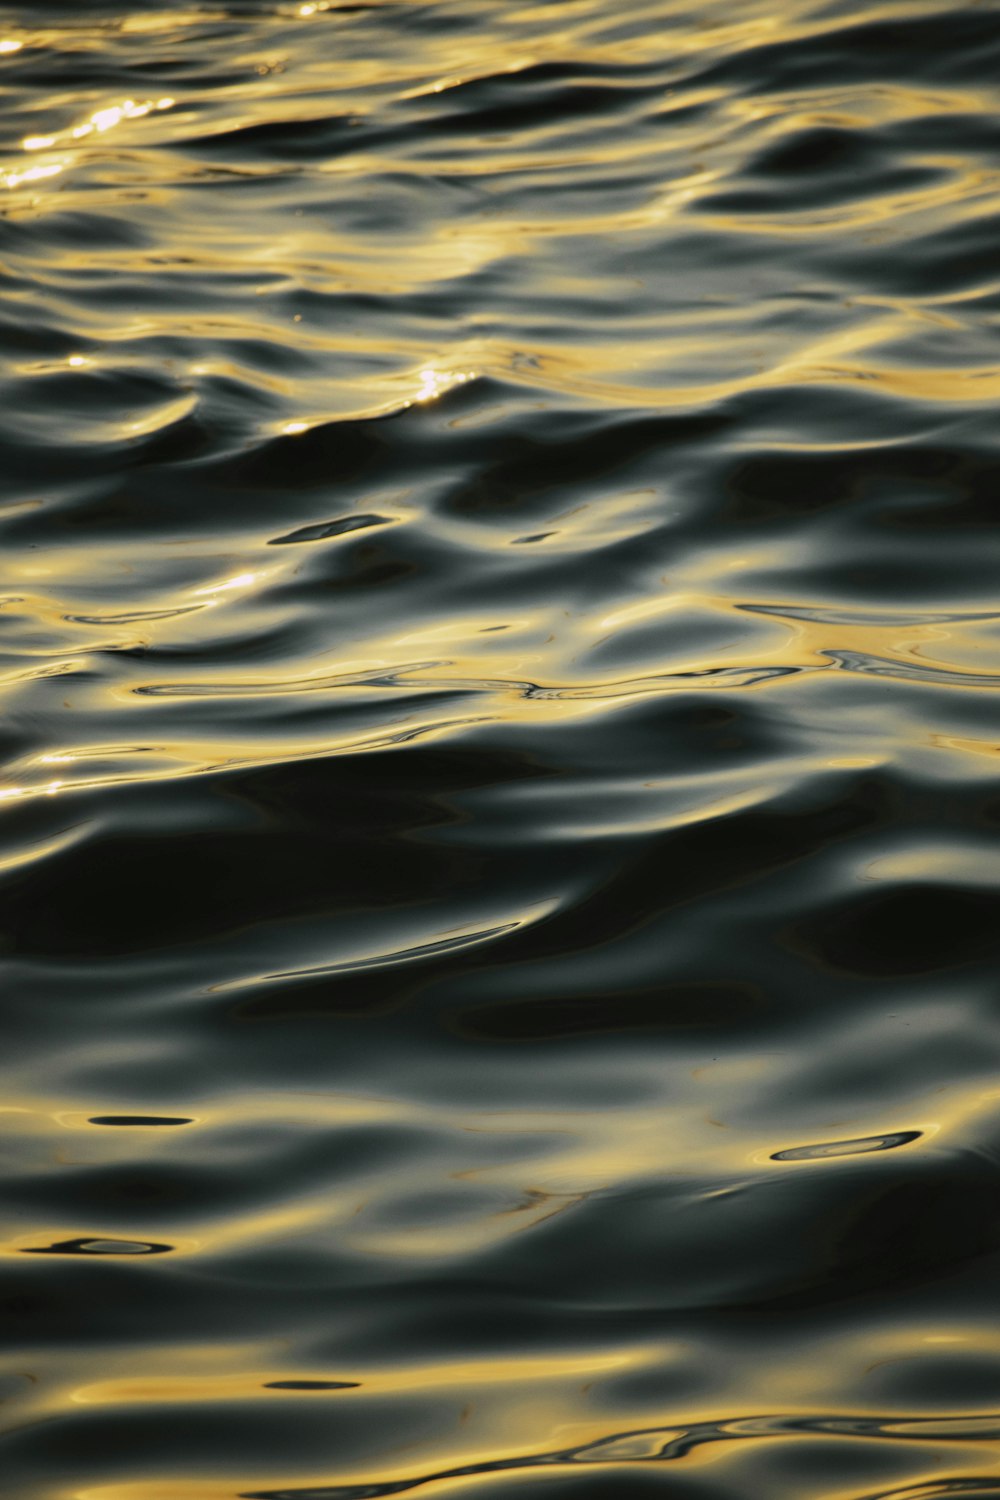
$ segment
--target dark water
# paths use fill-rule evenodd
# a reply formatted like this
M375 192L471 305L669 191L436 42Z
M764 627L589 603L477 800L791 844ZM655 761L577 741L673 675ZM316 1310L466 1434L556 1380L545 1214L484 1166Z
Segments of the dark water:
M807 0L438 0L375 4L33 0L3 14L0 131L0 543L0 960L3 976L4 1178L0 1494L19 1500L348 1500L409 1493L446 1500L996 1500L1000 1495L1000 783L1000 547L1000 6Z

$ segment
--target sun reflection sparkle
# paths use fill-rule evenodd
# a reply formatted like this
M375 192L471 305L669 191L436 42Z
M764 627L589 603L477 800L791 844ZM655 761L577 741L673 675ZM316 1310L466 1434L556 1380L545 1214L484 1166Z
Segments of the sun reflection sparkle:
M213 595L225 592L233 591L250 587L263 574L252 572L244 572L220 583L194 591L197 596Z
M38 165L18 171L12 171L0 174L0 184L5 187L11 189L19 187L23 184L50 178L62 172L65 168L66 162L54 162Z
M170 97L163 97L155 100L149 99L141 101L127 99L118 104L105 107L94 112L87 120L66 130L51 134L25 137L22 141L23 149L27 151L45 150L59 144L82 139L94 133L104 133L127 120L140 119L154 112L161 112L173 108L176 101Z
M447 372L428 367L419 372L420 385L414 400L424 402L435 399L453 387L467 382L475 378L475 372Z

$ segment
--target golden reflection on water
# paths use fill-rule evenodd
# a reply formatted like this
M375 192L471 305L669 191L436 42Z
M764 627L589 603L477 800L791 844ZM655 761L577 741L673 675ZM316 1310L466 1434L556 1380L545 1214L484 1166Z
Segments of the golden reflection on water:
M391 58L350 39L319 45L339 6L315 0L255 12L253 35L224 41L225 86L194 74L168 94L36 96L0 169L10 220L39 235L39 277L63 323L53 352L14 351L28 441L133 453L196 422L243 453L291 438L282 506L171 514L142 530L145 464L130 469L128 501L103 529L61 523L61 491L7 501L53 508L51 544L6 557L0 702L36 742L12 755L0 786L0 830L16 825L24 803L52 799L61 826L4 847L0 871L23 874L85 839L96 791L432 744L452 749L486 730L519 750L616 716L681 699L782 727L787 738L675 771L577 770L560 786L511 786L425 835L460 844L481 819L530 839L624 840L736 817L811 781L917 766L933 785L995 777L998 744L966 717L1000 681L997 617L980 597L892 611L851 576L862 555L833 556L833 583L808 573L833 533L803 534L800 512L661 544L683 501L684 466L621 480L588 474L550 505L530 474L492 509L428 501L417 474L376 493L297 489L299 453L336 422L422 421L441 447L514 411L690 414L761 396L872 397L886 412L863 438L848 423L790 442L777 417L751 440L777 455L884 451L909 440L893 413L926 411L929 430L949 433L1000 397L1000 370L974 326L995 282L879 290L873 272L914 241L1000 214L1000 172L937 144L922 150L920 181L811 207L796 195L738 210L716 199L755 175L754 156L811 130L874 131L991 113L984 90L895 84L786 90L667 85L631 118L422 133L420 120L463 109L474 85L572 57L610 72L821 37L827 22L807 0L705 7L631 30L592 2L484 9L478 29L435 30ZM367 1266L397 1261L404 1277L515 1246L596 1198L689 1179L694 1205L792 1180L773 1152L790 1144L916 1129L927 1156L988 1134L1000 1096L982 1080L866 1083L869 1062L949 1035L939 995L876 1005L802 1085L800 1041L678 1065L669 1104L450 1113L398 1098L216 1093L181 1132L98 1131L93 1097L12 1104L4 1118L46 1171L186 1159L213 1167L239 1157L234 1132L391 1125L448 1137L441 1158L251 1202L183 1217L161 1265L221 1279L266 1247L338 1248ZM771 1360L743 1347L699 1356L681 1337L475 1360L417 1354L338 1370L299 1368L280 1338L84 1352L35 1350L24 1412L41 1421L78 1406L147 1414L189 1405L224 1419L226 1403L407 1402L433 1391L443 1402L410 1453L371 1449L301 1483L363 1483L604 1441L588 1462L643 1461L684 1424L788 1415L914 1415L872 1372L924 1358L930 1345L1000 1357L996 1332L958 1317L901 1320L882 1306ZM284 983L407 963L437 942L489 951L495 929L425 901L411 924L303 939L288 970L244 933L219 970L169 1002L186 1019ZM849 894L911 885L996 886L996 856L957 836L947 848L920 840L851 852L838 869ZM184 56L225 11L133 12L105 32L80 20L0 40L13 71L29 56L164 45ZM457 561L430 589L336 616L334 589L283 638L290 590L348 578L352 558L403 557L413 539ZM338 116L344 128L410 107L428 111L369 147L302 157L232 144L239 130ZM251 1482L227 1452L213 1474L68 1485L65 1500L224 1500ZM946 1416L915 1440L892 1428L901 1471L881 1486L931 1484L942 1470L990 1476L992 1428L927 1456ZM747 1430L696 1450L679 1473L776 1494L753 1456L813 1439ZM82 1234L136 1237L134 1214L115 1225L52 1219L5 1241L3 1256ZM511 1132L546 1142L538 1156L472 1164L453 1139ZM280 534L337 521L355 509L379 513L370 528L271 551ZM561 909L551 891L492 915L507 931L543 923ZM680 1371L671 1395L614 1395L615 1378ZM265 1388L294 1376L360 1381L332 1397ZM829 245L830 260L860 258L853 286L808 257ZM154 1036L167 1002L153 994L143 1013ZM131 403L140 374L161 382L145 404ZM853 19L893 19L899 6L872 4ZM421 1210L420 1192L451 1195L448 1210ZM441 1480L418 1493L454 1494L465 1481ZM838 1168L800 1162L797 1182ZM649 1422L656 1437L613 1435ZM648 574L634 547L650 537Z
M25 151L35 151L49 148L62 143L81 140L93 133L104 133L126 120L130 121L143 118L154 110L163 111L173 108L175 101L171 98L166 97L156 100L138 101L127 99L116 105L107 106L96 111L85 121L64 131L51 135L27 136L22 143Z
M454 728L452 697L456 690L474 696L476 707L467 722L552 723L610 711L630 698L732 690L734 668L744 672L743 691L792 691L806 673L896 671L900 680L935 682L935 672L948 691L978 692L1000 678L1000 645L993 616L901 625L891 613L883 626L870 616L853 625L848 614L814 621L783 615L781 603L748 606L737 599L676 590L660 598L624 603L608 614L552 624L563 641L564 678L554 681L538 674L540 665L550 670L555 650L525 649L509 632L493 635L490 615L467 615L405 631L394 625L381 637L369 637L364 655L294 663L286 658L276 671L204 669L187 681L150 681L146 674L119 681L113 692L136 726L151 714L161 721L173 702L240 697L265 702L320 695L332 706L369 704L370 728L338 734L325 724L317 738L277 730L263 747L241 732L230 739L177 738L162 725L154 740L130 744L127 754L155 758L103 777L97 769L102 759L122 760L121 751L87 743L37 757L43 776L0 784L0 801L61 794L90 787L202 773L208 769L273 763L313 755L351 754L391 744L395 733L425 736ZM137 637L133 625L101 648L114 650L141 641L147 648L158 638L204 640L208 627L194 608L239 609L244 622L264 624L267 592L297 565L249 570L200 586L187 595L159 596L156 607L135 618L144 627ZM8 676L9 686L73 670L66 649L87 653L90 628L50 615L61 639L32 648L45 658L55 648L58 660ZM690 652L691 621L702 619L707 630L729 621L730 631L714 649ZM625 678L586 663L595 642L633 664ZM410 699L427 690L441 694L439 709L426 702L417 719L410 717ZM950 753L965 747L964 739L932 733L927 742ZM540 639L545 631L544 613L525 623L519 635ZM80 763L81 775L52 779L47 767ZM151 687L159 707L139 709ZM40 626L49 610L40 598L35 619ZM864 765L866 756L855 754L839 764ZM714 809L743 805L743 793Z
M990 1473L996 1418L992 1415L952 1417L934 1409L898 1403L898 1423L877 1384L885 1372L917 1365L929 1347L995 1357L1000 1350L995 1329L956 1321L899 1324L889 1313L860 1329L849 1321L810 1342L796 1362L762 1362L754 1347L744 1351L728 1371L730 1394L672 1398L668 1419L658 1398L635 1399L617 1418L626 1435L614 1436L615 1411L604 1408L617 1380L688 1369L698 1352L696 1340L651 1338L638 1348L580 1350L479 1360L362 1361L346 1367L281 1366L269 1344L181 1344L158 1349L154 1374L144 1351L106 1350L97 1380L87 1356L61 1350L36 1357L34 1383L20 1398L22 1412L38 1422L73 1407L107 1408L124 1416L160 1413L191 1407L224 1422L228 1405L335 1401L356 1404L377 1417L383 1401L390 1423L404 1402L435 1395L435 1415L420 1441L398 1454L380 1438L377 1453L337 1463L334 1470L257 1471L255 1487L403 1480L425 1473L594 1445L594 1451L547 1468L568 1475L587 1465L654 1462L663 1446L697 1424L724 1423L727 1435L683 1457L679 1472L690 1477L734 1466L736 1481L776 1447L808 1451L810 1432L767 1433L758 1427L783 1415L801 1421L876 1416L909 1485L931 1480L939 1464L927 1451L935 1437L949 1441L949 1462L966 1475ZM615 1184L663 1169L664 1120L655 1113L626 1110L610 1119L598 1112L464 1116L462 1129L546 1129L579 1180ZM167 1488L154 1479L73 1488L73 1495L99 1500L149 1500L153 1495L228 1500L247 1483L238 1465L227 1463L200 1478L178 1477ZM253 1244L280 1234L299 1236L330 1205L329 1198L229 1222L211 1248ZM417 1126L421 1117L404 1101L318 1097L300 1101L311 1123L397 1117ZM47 1113L52 1125L74 1132L74 1161L84 1161L89 1136L95 1161L109 1161L108 1149L129 1160L130 1141L86 1126L85 1113L67 1113L62 1101ZM278 1100L259 1097L232 1102L196 1123L202 1128L273 1119ZM707 1146L747 1170L746 1140L738 1130L724 1135L703 1119L697 1126ZM780 1054L743 1060L762 1093L780 1099L778 1080L786 1064ZM703 1168L694 1138L674 1118L667 1133L674 1155L694 1174ZM358 1388L327 1393L267 1389L294 1374L297 1379L352 1381ZM941 1116L950 1131L968 1121L969 1095ZM984 1114L996 1108L996 1087L974 1100ZM452 1481L422 1486L428 1494L450 1494ZM24 1104L19 1113L41 1121L46 1109ZM393 1191L406 1191L406 1173L399 1173ZM496 1170L514 1176L519 1168L509 1162ZM350 1223L350 1194L344 1194L345 1224ZM733 1075L721 1095L733 1095ZM853 1441L849 1425L839 1441Z
M33 167L5 172L0 178L4 186L13 189L20 187L27 183L34 183L55 176L64 170L66 162L55 162L53 163L39 164Z

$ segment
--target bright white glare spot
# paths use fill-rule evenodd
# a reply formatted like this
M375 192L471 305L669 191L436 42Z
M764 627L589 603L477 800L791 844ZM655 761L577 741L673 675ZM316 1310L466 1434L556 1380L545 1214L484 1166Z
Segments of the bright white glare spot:
M12 54L22 49L24 43L11 39L4 39L0 41L0 54L5 55Z
M33 136L23 139L22 144L24 149L30 151L46 149L61 142L81 140L94 133L103 133L124 121L143 118L155 110L163 111L172 108L176 101L169 96L155 100L138 101L126 98L122 103L97 110L85 121L57 134Z
M24 793L24 789L19 787L12 787L8 788L0 789L0 799L11 799L21 797Z
M466 382L474 378L474 372L453 372L439 371L429 368L419 372L421 384L415 398L420 403L436 398L452 387Z
M138 104L132 100L126 100L119 106L114 106L95 112L91 118L92 126L101 133L119 124L124 119L132 119L141 117L150 112L153 106L149 101L143 104Z
M75 757L68 754L48 754L40 757L41 762L45 764L58 764L69 763L73 761Z
M7 188L17 188L23 184L51 177L63 171L63 162L54 164L40 165L20 171L11 172L0 174L0 185Z
M200 596L220 593L226 591L249 587L254 583L259 575L252 572L247 572L236 576L220 584L194 591Z
M307 423L303 421L296 421L286 424L282 430L285 435L297 435L306 431L308 427Z
M67 362L71 367L78 368L84 366L87 362L85 357L81 355L70 355Z
M64 783L60 780L56 780L51 782L45 790L46 795L52 796L56 794Z
M319 8L318 4L314 3L306 3L301 5L298 12L300 16L307 17L316 13Z

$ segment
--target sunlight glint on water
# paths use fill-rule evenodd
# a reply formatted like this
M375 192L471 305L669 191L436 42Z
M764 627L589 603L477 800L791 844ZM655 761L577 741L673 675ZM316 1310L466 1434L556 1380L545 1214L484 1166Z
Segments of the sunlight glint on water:
M0 1490L22 1500L604 1500L997 1500L1000 1495L998 860L997 346L1000 335L1000 16L989 4L644 0L370 0L363 4L39 0L2 18L0 533L0 947L5 1011Z

